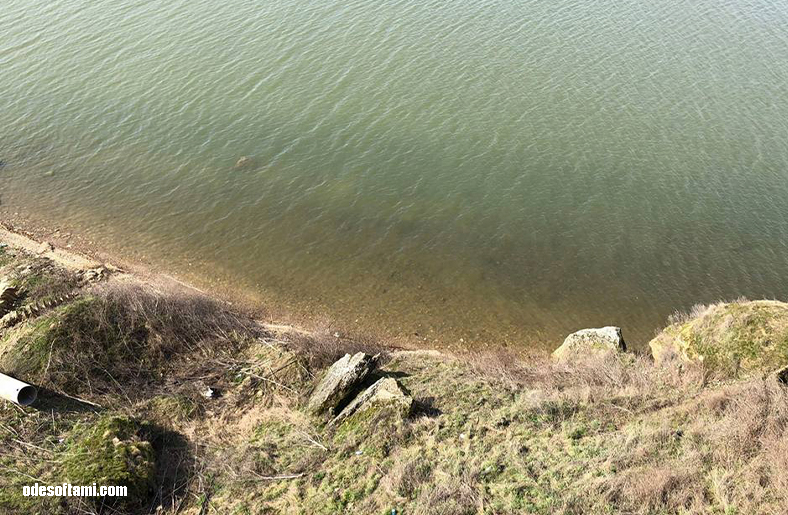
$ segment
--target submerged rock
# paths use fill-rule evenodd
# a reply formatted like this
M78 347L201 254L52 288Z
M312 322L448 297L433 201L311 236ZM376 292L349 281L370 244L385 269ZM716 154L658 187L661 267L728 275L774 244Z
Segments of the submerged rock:
M562 345L553 352L553 357L559 361L563 361L578 357L583 357L595 354L599 354L611 352L622 352L626 350L626 346L622 334L621 327L608 326L601 328L596 328L584 329L571 334L565 339Z
M649 343L655 362L659 364L675 361L701 364L708 370L725 377L733 377L752 372L770 371L788 364L788 304L776 301L758 300L715 304L696 311L693 317L669 325Z
M377 356L371 356L361 352L352 356L347 354L332 365L309 399L308 410L315 415L325 412L332 412L352 391L358 385L362 382L375 367L377 360Z
M238 169L245 168L250 166L253 164L253 160L251 157L247 156L242 156L236 161L235 168Z
M396 380L392 378L382 378L360 394L349 404L347 405L337 417L332 420L331 424L338 424L352 415L366 411L370 409L393 409L404 417L408 415L413 404L413 400L410 396L406 395Z

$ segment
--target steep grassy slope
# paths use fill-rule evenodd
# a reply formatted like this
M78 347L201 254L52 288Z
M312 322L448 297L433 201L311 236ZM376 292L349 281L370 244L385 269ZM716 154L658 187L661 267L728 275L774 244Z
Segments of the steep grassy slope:
M518 360L506 354L451 356L425 351L388 351L373 378L394 377L415 401L408 416L385 410L370 410L334 426L306 413L306 399L329 365L346 351L386 351L364 342L352 342L326 334L274 334L223 304L189 294L154 290L126 276L96 282L28 254L0 252L0 276L27 281L18 308L48 297L66 300L35 311L0 332L0 370L41 386L40 400L28 409L0 403L0 510L6 513L364 513L432 514L521 513L788 513L788 389L770 374L748 374L724 379L709 373L708 362L656 366L646 357L612 353L559 365L547 359ZM107 482L128 485L132 495L127 499L24 498L20 487L37 482L44 484ZM748 370L775 368L781 357L763 358ZM765 330L783 326L771 321Z

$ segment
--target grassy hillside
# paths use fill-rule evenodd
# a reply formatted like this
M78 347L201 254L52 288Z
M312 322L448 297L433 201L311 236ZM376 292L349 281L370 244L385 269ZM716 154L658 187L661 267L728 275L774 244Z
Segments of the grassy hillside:
M786 316L774 306L739 304L700 309L669 326L654 345L674 348L656 367L649 357L614 352L556 364L547 357L520 360L506 353L454 356L425 351L391 351L369 342L348 341L330 334L273 333L246 316L203 296L155 289L121 273L65 271L44 259L7 248L0 250L0 278L17 287L13 323L0 330L0 371L40 386L40 399L30 408L0 403L0 509L5 513L236 513L483 514L504 513L665 513L773 514L788 513L788 388L769 372L788 362L781 349ZM310 394L332 363L346 352L382 353L380 365L366 385L381 377L394 377L414 402L410 414L383 408L367 410L334 425L305 409ZM21 487L26 484L95 483L128 485L132 495L125 499L25 498Z

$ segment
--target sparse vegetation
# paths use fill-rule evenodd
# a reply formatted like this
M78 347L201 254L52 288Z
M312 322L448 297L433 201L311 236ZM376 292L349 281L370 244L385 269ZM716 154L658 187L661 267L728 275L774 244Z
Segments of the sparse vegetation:
M673 316L671 324L649 343L658 362L668 362L676 360L700 363L711 377L720 378L742 377L754 373L774 370L788 363L788 304L775 301L750 301L741 299L728 303L720 303L707 306L696 306L687 316Z
M329 365L346 352L378 353L381 346L324 333L276 335L219 302L183 292L159 291L124 278L90 285L63 270L21 253L0 254L0 277L31 267L20 304L66 290L74 296L0 331L0 368L41 387L40 400L31 408L0 404L0 511L7 513L194 513L305 513L494 514L503 513L772 514L788 512L788 388L771 375L753 372L777 368L786 358L772 349L781 349L788 318L777 304L741 302L699 309L669 326L659 338L700 334L708 359L655 366L648 357L629 354L604 354L561 364L542 356L522 357L506 352L450 356L427 351L389 351L373 378L394 377L415 401L409 416L389 410L365 410L334 426L306 412L306 399ZM93 481L130 486L129 499L29 498L20 495L23 484L59 484L66 481L89 484Z

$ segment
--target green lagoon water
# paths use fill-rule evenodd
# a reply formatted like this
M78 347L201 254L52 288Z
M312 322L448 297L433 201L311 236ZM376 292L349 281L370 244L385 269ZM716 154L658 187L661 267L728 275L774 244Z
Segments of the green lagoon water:
M323 313L341 327L374 327L384 333L442 342L553 346L570 330L613 323L641 345L673 310L723 298L788 298L788 2L769 0L392 0L153 1L4 0L0 9L0 197L1 208L67 222L109 246L141 255L171 271L184 270L282 303L295 312ZM250 166L234 168L241 155L253 158Z

